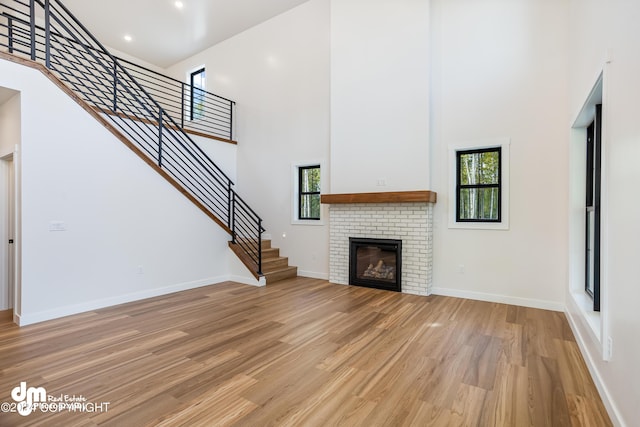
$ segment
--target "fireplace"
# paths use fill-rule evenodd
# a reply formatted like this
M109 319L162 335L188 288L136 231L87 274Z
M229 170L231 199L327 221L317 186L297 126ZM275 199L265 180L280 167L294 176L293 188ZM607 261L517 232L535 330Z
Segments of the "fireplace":
M402 240L384 239L358 238L349 237L349 284L393 291L401 292L401 264L402 244Z
M437 195L430 191L402 191L398 192L321 194L321 203L330 205L329 210L330 239L329 244L329 282L346 285L353 283L350 277L350 237L364 237L380 239L402 239L402 274L398 271L395 275L401 279L398 289L404 293L419 295L430 295L432 290L433 250L433 213Z

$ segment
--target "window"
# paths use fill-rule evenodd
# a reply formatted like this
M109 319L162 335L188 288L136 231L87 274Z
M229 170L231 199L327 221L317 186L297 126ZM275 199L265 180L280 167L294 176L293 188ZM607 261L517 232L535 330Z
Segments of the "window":
M205 88L205 79L206 75L205 68L203 67L191 73L190 74L190 119L195 120L204 117Z
M298 167L298 211L297 220L320 220L321 205L320 204L320 165L314 165L310 166L302 166Z
M321 171L324 167L323 159L309 159L303 162L297 161L291 163L291 225L318 226L324 226L324 220L328 207L320 202L322 189L328 188L327 177L322 175Z
M449 146L449 224L449 228L509 230L509 153L510 141L507 137L498 139L482 140L453 145Z
M593 300L593 311L600 311L600 292L601 224L601 157L602 147L601 129L602 105L597 103L595 111L595 118L587 128L586 171L585 250L585 291Z
M501 218L501 151L500 147L463 151L457 151L456 171L457 180L456 189L456 221L460 222L465 221L500 222Z

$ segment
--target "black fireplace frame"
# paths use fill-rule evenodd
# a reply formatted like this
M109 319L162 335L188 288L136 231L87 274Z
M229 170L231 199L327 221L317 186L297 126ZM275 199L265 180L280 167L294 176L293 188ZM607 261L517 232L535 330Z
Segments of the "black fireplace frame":
M390 239L362 238L356 237L349 237L349 284L359 286L401 292L402 290L402 240ZM395 282L372 279L362 278L357 277L357 259L356 261L357 249L360 247L373 247L395 252L396 256L396 263Z

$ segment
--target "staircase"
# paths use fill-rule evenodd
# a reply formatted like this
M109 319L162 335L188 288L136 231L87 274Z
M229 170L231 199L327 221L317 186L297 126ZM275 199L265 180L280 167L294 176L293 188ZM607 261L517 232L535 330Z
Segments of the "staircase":
M262 220L255 212L237 193L231 180L185 132L184 107L187 88L179 84L179 93L171 97L180 101L171 103L165 95L173 90L167 84L169 77L153 79L139 76L140 71L109 53L104 47L71 13L59 0L4 0L0 5L0 57L39 69L90 114L231 236L229 245L259 281L262 276L270 283L297 275L297 267L289 267L287 258L279 257L279 250L271 247L271 241L262 241ZM193 134L212 133L215 138L233 142L233 101L211 94L211 127L190 130Z
M288 257L280 257L279 249L271 247L271 240L261 240L262 267L262 274L265 279L267 284L290 278L297 277L297 267L288 265ZM229 246L250 271L255 271L256 265L252 260L252 258L247 256L242 250L238 244L233 242L229 242ZM256 279L259 276L255 275Z

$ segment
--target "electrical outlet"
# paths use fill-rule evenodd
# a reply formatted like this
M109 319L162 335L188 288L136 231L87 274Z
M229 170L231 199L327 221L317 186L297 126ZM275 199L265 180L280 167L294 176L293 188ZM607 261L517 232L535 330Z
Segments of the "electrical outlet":
M466 273L465 272L465 266L463 264L459 264L456 269L457 273L462 274Z
M140 264L137 268L137 274L141 275L144 274L144 267L141 265Z
M612 359L613 351L613 344L612 337L609 336L607 339L606 343L605 360L607 360L607 361Z

